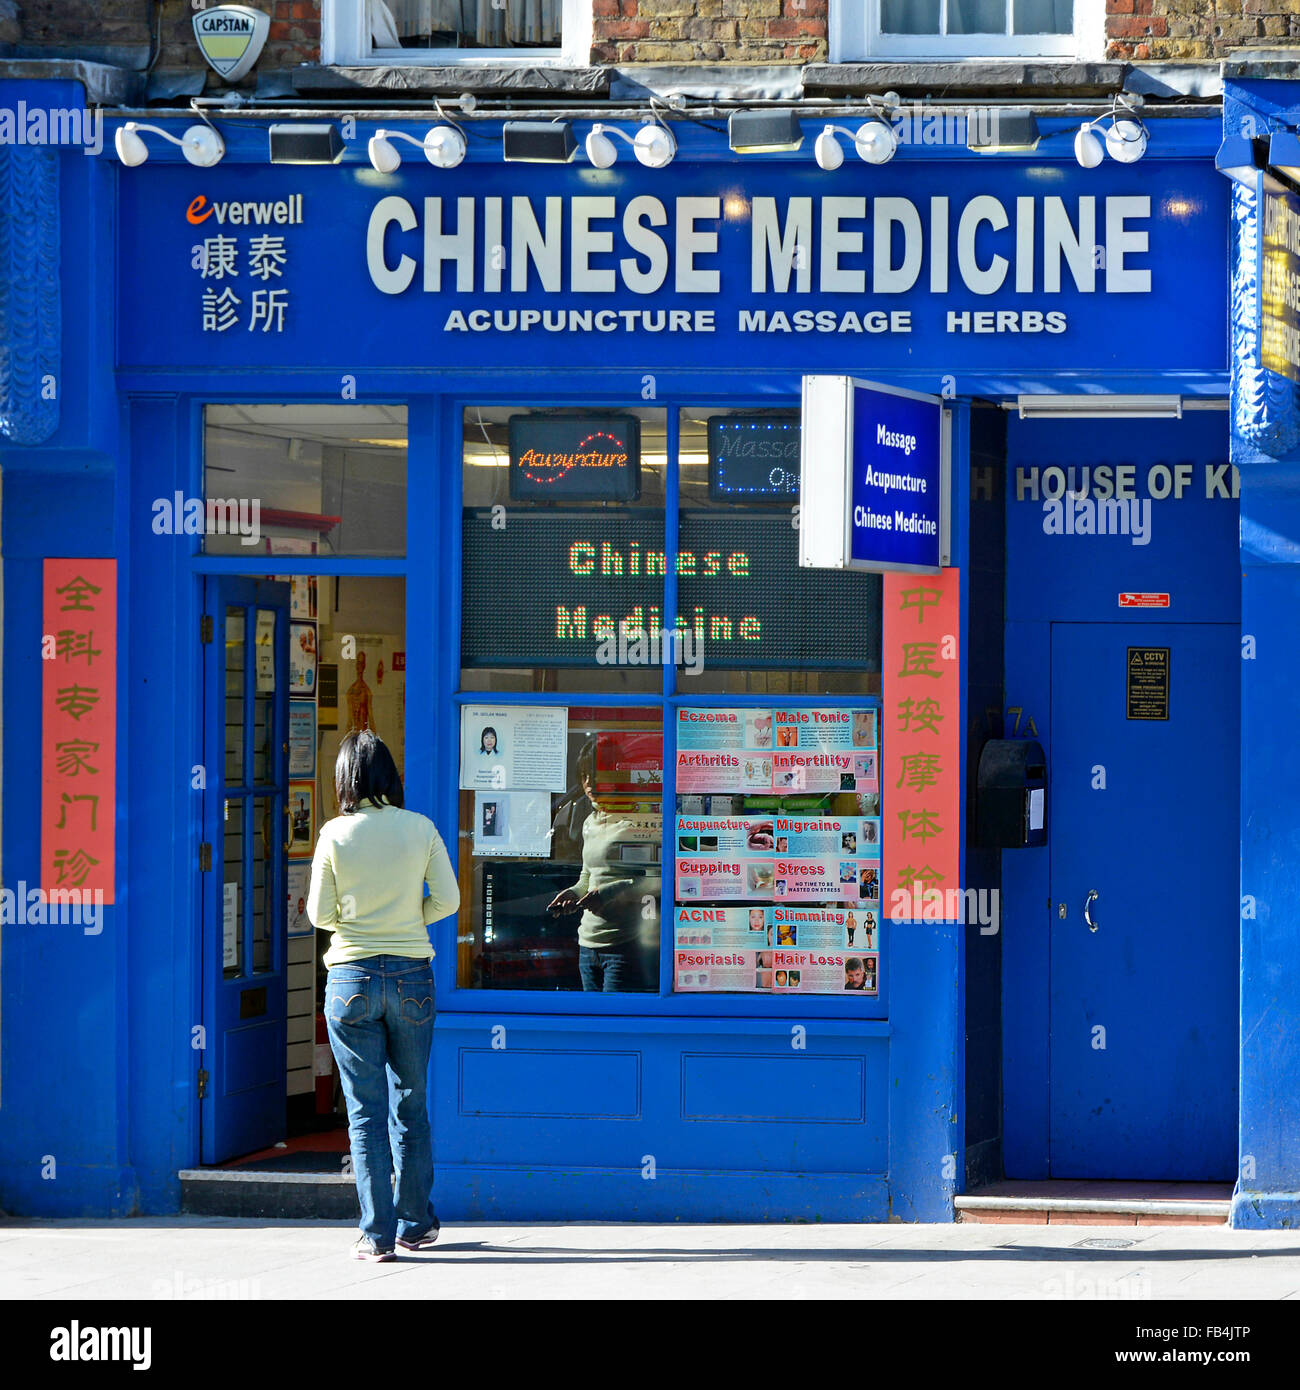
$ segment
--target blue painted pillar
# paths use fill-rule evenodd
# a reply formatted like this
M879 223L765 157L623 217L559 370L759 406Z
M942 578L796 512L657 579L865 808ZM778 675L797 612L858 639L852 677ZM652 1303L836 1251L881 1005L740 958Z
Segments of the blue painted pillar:
M1300 744L1295 728L1297 674L1300 670L1300 388L1259 366L1257 306L1259 214L1255 194L1234 184L1231 236L1231 457L1240 474L1240 547L1242 570L1240 1148L1238 1178L1230 1218L1234 1227L1300 1228ZM1229 84L1225 97L1225 131L1260 135L1270 128L1269 115L1300 100L1300 83ZM1231 969L1232 953L1226 940L1220 968Z

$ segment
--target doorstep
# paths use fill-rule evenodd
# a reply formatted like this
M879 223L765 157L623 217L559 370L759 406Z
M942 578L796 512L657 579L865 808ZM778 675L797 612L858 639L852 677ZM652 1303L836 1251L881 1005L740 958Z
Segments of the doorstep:
M275 1219L355 1219L360 1215L354 1176L345 1169L344 1160L349 1148L347 1128L333 1128L299 1136L267 1149L238 1157L217 1166L180 1170L182 1213L194 1215L256 1217Z
M1000 1224L1093 1226L1100 1225L1144 1226L1159 1225L1225 1225L1229 1218L1232 1187L1231 1183L1199 1183L1051 1180L1036 1182L1004 1181L953 1199L959 1222Z
M274 1219L356 1219L360 1212L354 1177L336 1172L277 1172L244 1168L200 1168L180 1171L182 1213L189 1215L255 1217Z

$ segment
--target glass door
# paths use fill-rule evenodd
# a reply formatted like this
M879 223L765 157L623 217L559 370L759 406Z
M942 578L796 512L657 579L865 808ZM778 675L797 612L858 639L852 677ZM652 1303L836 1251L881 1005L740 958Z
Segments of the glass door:
M288 803L289 584L213 576L205 584L204 709L204 830L200 861L203 907L203 1055L200 1094L201 1161L211 1164L268 1146L284 1138L286 1099L286 857L293 831Z

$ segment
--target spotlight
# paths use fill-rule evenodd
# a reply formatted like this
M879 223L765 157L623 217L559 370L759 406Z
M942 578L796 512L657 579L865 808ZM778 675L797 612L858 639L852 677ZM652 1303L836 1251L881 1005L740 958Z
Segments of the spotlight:
M1115 119L1105 137L1106 150L1112 158L1124 163L1132 163L1141 159L1147 149L1147 134L1145 128L1140 121L1133 119Z
M1074 137L1074 154L1079 165L1086 169L1092 169L1100 164L1104 156L1102 142L1095 133L1091 123L1084 123Z
M1041 135L1033 113L1024 109L1017 110L993 108L988 121L981 118L967 120L967 144L969 151L981 153L1027 153L1035 150Z
M428 161L438 168L456 168L465 158L466 144L464 134L456 126L448 124L432 127L421 140L404 132L381 129L368 141L368 157L373 168L383 174L391 174L400 167L402 157L392 141L401 140L420 148Z
M503 156L506 161L523 162L568 163L575 157L577 146L572 126L569 122L510 121L503 125Z
M656 123L647 123L639 129L633 141L635 155L639 162L650 168L662 168L671 163L676 153L676 141L671 131L664 126Z
M853 140L855 149L860 158L871 164L882 164L888 161L896 151L898 141L893 127L883 118L871 117L854 132L839 126L827 125L817 137L814 148L815 158L820 167L826 170L833 170L842 166L844 155L836 136L842 133Z
M146 131L153 133L180 147L187 161L195 166L206 168L216 165L225 153L224 143L218 132L208 125L200 124L188 128L180 138L157 126L128 122L115 133L114 142L119 159L126 167L135 167L145 162L149 155L148 147L139 132Z
M743 154L778 152L797 150L802 145L803 136L798 117L794 111L736 111L730 116L728 125L729 143L733 152Z
M606 169L615 164L617 157L616 147L606 132L607 128L597 123L585 139L585 150L589 161L595 168Z
M662 168L671 163L676 153L676 141L671 131L666 127L650 120L641 126L634 137L615 127L596 123L584 142L588 161L596 168L605 169L612 167L617 158L617 149L611 137L617 137L632 146L636 158L643 165L650 168Z
M895 152L898 142L896 133L891 125L882 119L873 117L858 128L854 138L855 146L859 155L864 161L874 164L882 164L889 161Z
M269 161L274 164L336 164L343 158L344 146L337 127L331 123L280 123L269 126Z
M467 147L464 134L453 125L439 125L430 129L424 137L423 146L426 159L433 165L440 168L455 168L464 160Z
M842 165L844 157L843 151L836 137L836 128L828 124L816 138L814 149L816 162L824 170L830 171L838 168Z

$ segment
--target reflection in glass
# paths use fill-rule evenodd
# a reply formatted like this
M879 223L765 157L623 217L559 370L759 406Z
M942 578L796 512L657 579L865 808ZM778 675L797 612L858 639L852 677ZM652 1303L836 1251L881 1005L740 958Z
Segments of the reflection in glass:
M407 427L405 406L298 405L208 405L204 414L205 552L212 554L303 554L401 557L405 552Z
M881 0L881 32L889 34L926 34L937 35L940 31L940 0Z
M952 35L981 34L1001 34L1006 32L1007 23L1006 0L947 0L947 34Z
M461 880L474 886L462 897L459 983L469 987L657 993L661 872L663 746L661 714L657 708L575 708L568 710L565 790L540 794L503 790L461 792ZM544 857L511 852L525 837L550 849Z
M1074 27L1073 0L1013 0L1013 32L1017 34L1052 34L1067 35L1072 33Z
M223 914L223 974L226 979L240 976L243 972L244 928L243 853L243 824L244 802L241 798L226 801L226 819L224 825L224 861L222 910Z

